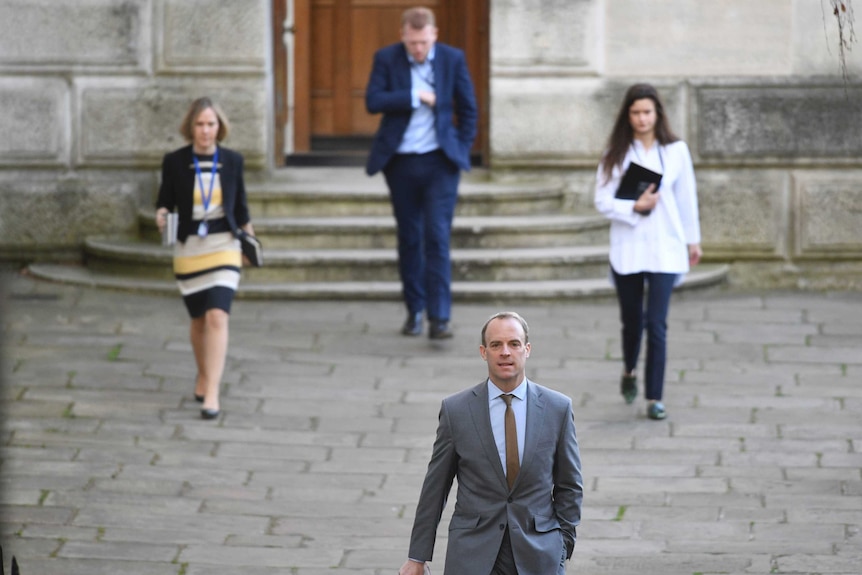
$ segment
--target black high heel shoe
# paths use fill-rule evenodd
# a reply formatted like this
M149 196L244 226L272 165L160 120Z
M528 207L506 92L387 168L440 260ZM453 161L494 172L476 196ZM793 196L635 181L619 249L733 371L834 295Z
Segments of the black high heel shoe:
M201 409L201 418L205 420L212 420L217 418L220 414L220 410L214 409Z

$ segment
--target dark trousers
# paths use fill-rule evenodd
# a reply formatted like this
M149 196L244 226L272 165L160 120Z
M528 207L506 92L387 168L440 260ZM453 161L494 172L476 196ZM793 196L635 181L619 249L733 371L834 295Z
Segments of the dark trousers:
M518 573L511 545L511 541L508 526L504 533L500 549L493 568L490 575L517 575Z
M440 150L424 154L396 154L383 171L389 189L393 212L397 225L399 269L405 303L410 313L426 312L429 319L445 321L450 319L451 293L450 235L457 198L460 171Z
M647 330L647 345L644 392L647 400L662 400L666 357L666 349L667 317L672 291L677 278L677 274L655 273L641 273L621 275L613 271L613 275L620 308L622 327L622 347L625 369L629 374L636 369L640 348L643 330ZM645 303L644 301L645 286L649 286Z
M519 575L512 548L510 534L508 527L506 527L499 551L490 575ZM566 573L565 565L567 550L564 546L561 550L560 561L557 571L555 575L562 575Z

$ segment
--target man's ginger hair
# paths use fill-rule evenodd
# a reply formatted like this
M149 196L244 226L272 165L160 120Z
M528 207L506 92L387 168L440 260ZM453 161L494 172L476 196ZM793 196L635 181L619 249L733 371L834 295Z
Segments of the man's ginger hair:
M422 30L427 26L436 27L434 12L427 7L416 7L406 10L402 15L401 21L402 29L408 26L411 28L417 30Z

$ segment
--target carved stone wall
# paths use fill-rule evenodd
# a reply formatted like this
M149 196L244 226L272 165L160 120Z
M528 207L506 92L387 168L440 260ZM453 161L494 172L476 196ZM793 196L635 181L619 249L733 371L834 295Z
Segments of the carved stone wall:
M0 22L0 171L0 259L15 260L38 259L76 253L84 236L95 233L135 233L139 205L151 204L162 154L185 144L177 130L191 100L208 94L220 102L232 122L233 131L226 145L241 150L250 169L264 168L269 154L268 97L269 0L4 0Z

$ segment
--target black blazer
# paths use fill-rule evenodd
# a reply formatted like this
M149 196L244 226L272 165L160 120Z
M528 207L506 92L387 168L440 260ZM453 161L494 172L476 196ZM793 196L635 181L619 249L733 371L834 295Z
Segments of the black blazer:
M162 175L156 209L164 207L171 211L176 207L179 217L177 235L177 240L184 243L188 236L196 232L192 219L195 170L190 168L193 164L192 146L188 145L165 155L162 164ZM234 235L238 235L238 228L247 224L250 220L243 174L244 161L242 155L232 150L219 146L219 162L221 166L219 173L222 189L222 203L226 218Z
M464 53L459 49L437 42L435 46L435 58L433 64L436 99L434 111L436 132L439 146L452 163L466 171L470 169L470 150L477 132L478 112L473 88ZM372 70L366 91L366 108L370 114L383 113L379 128L374 138L366 166L367 174L372 175L384 168L398 148L409 123L413 111L411 97L412 87L410 65L405 47L399 42L378 50L375 54ZM453 115L457 120L457 126L453 122Z

